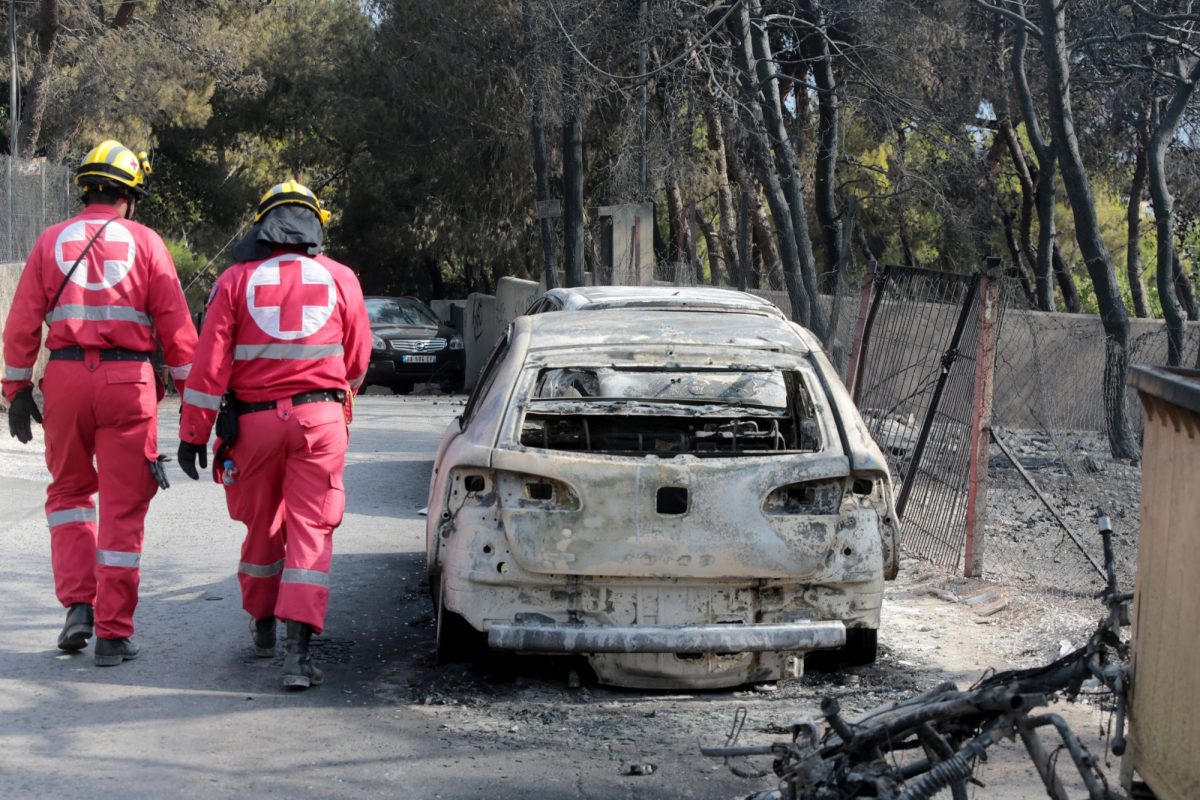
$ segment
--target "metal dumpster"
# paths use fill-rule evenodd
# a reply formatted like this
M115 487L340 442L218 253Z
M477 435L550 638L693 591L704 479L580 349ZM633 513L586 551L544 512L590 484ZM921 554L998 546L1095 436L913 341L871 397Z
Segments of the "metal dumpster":
M1141 524L1134 606L1128 748L1122 763L1122 780L1128 789L1137 775L1158 798L1200 798L1200 619L1200 371L1136 366L1131 369L1130 383L1137 388L1146 413L1141 496Z

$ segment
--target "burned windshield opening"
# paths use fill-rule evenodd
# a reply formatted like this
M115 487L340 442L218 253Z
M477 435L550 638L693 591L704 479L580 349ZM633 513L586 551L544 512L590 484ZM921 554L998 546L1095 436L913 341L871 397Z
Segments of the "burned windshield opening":
M521 445L544 449L621 454L652 454L667 458L677 454L728 455L817 451L821 444L815 406L806 382L797 371L751 368L736 369L572 367L543 369L537 377L521 432Z

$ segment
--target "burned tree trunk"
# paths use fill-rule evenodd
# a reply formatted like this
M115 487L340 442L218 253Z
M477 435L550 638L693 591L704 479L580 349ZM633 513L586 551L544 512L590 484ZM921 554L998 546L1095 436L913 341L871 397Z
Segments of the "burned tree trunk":
M810 327L811 308L801 275L803 270L791 208L788 204L781 178L772 157L767 135L763 130L765 117L754 66L755 56L752 41L749 13L744 2L733 16L734 41L733 47L745 108L749 118L747 128L748 148L763 186L775 225L793 319L805 327Z
M547 202L551 199L544 125L544 114L540 74L540 65L535 46L531 0L522 0L522 20L527 81L530 89L530 124L537 197L539 204ZM553 218L539 210L538 219L542 257L542 274L547 290L558 287L556 244Z
M1020 269L1022 262L1026 264L1030 273L1034 275L1036 290L1033 303L1039 310L1052 311L1054 298L1050 275L1038 273L1037 258L1032 242L1032 220L1035 203L1036 188L1023 147L1010 120L1006 118L1000 121L1000 132L1008 147L1010 156L1021 187L1021 208L1019 226L1019 244L1013 235L1011 217L1006 219L1007 236L1014 241L1010 244L1016 268ZM1023 277L1026 271L1020 270Z
M703 214L697 203L693 203L691 211L697 225L705 241L708 262L710 273L710 283L714 286L721 286L720 251L720 246L716 232L711 222Z
M749 0L750 10L744 1L738 15L739 23L749 41L746 51L746 78L757 76L757 85L746 85L747 91L754 93L759 115L756 119L765 127L767 140L774 155L776 170L790 219L790 232L793 238L797 256L795 272L784 271L791 293L793 284L798 283L803 287L803 300L809 306L804 323L824 342L827 327L824 312L820 305L820 298L798 159L783 121L782 106L779 88L779 73L773 58L770 44L763 26L760 0ZM781 230L776 220L777 231Z
M1148 170L1147 155L1148 143L1148 121L1144 116L1138 123L1138 143L1133 176L1131 181L1127 211L1127 244L1126 263L1127 275L1136 316L1140 318L1149 317L1142 277L1140 254L1141 230L1141 199L1146 189Z
M1039 284L1038 306L1046 311L1054 310L1054 297L1049 286L1049 276L1054 275L1062 295L1063 306L1072 314L1080 313L1079 289L1075 287L1075 279L1058 251L1054 213L1057 202L1055 180L1058 161L1058 130L1051 124L1056 132L1053 142L1047 142L1033 104L1033 93L1025 73L1025 51L1027 36L1025 29L1018 26L1013 44L1012 72L1022 117L1038 163L1037 174L1034 178L1034 198L1037 202L1038 216L1038 241L1037 266L1034 275L1047 278L1045 288L1051 291L1050 297L1043 295ZM1051 108L1051 123L1056 111Z
M841 229L835 194L840 118L840 104L829 41L825 11L818 0L802 0L800 7L812 30L805 38L808 45L806 54L811 62L818 104L818 137L814 192L815 211L820 224L825 254L825 292L831 292L840 271L844 268Z
M578 81L576 58L574 51L567 42L564 46L562 72L563 114L562 129L564 252L565 283L569 287L582 286L585 282L583 180L582 93Z
M727 164L728 158L724 123L720 116L710 107L706 113L710 147L714 155L714 172L717 177L718 237L719 254L732 284L738 282L736 275L738 267L737 242L737 222L735 218L733 199Z
M54 70L60 24L58 0L41 0L37 24L37 58L32 78L27 87L23 114L20 151L29 158L36 154L49 97L49 83ZM17 142L10 144L15 149ZM14 113L14 109L9 109L10 114Z
M1197 299L1191 278L1183 268L1177 247L1173 249L1173 277L1179 302L1185 311L1188 321L1195 321L1200 318L1200 308L1197 304Z
M1154 209L1157 244L1156 283L1168 332L1168 365L1179 366L1183 358L1184 317L1176 291L1176 257L1174 241L1175 216L1174 211L1174 199L1167 184L1165 162L1168 146L1175 136L1181 116L1193 94L1196 80L1200 80L1200 58L1192 57L1185 73L1175 75L1175 88L1169 100L1156 99L1151 104L1151 132L1147 149L1147 159L1151 200Z
M1064 6L1057 0L1038 0L1042 23L1042 50L1047 69L1047 89L1050 119L1065 186L1075 222L1076 238L1094 289L1106 338L1106 354L1103 385L1110 449L1114 458L1138 459L1139 453L1129 420L1125 386L1129 355L1128 350L1129 322L1116 282L1115 271L1103 240L1088 177L1079 150L1070 95L1070 58L1066 40Z

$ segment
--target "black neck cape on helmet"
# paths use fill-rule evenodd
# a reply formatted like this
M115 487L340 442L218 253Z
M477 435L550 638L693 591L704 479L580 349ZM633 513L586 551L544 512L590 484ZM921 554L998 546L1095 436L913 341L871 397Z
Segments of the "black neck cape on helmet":
M322 251L323 239L323 228L317 215L309 207L290 203L274 207L263 216L233 248L232 257L237 262L262 260L269 257L274 249L280 247L301 248L309 255L317 255Z

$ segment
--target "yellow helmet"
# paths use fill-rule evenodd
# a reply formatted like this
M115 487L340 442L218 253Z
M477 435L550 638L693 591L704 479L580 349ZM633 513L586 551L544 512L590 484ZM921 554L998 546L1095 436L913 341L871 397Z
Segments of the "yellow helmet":
M257 207L254 220L256 224L272 209L282 205L295 204L308 208L316 214L322 226L326 224L330 216L330 212L323 208L317 196L309 189L295 180L289 180L272 187L263 195Z
M144 186L146 176L152 172L145 152L135 153L115 140L106 140L95 147L86 155L75 172L75 184L86 192L95 188L127 188L142 196L147 195Z

